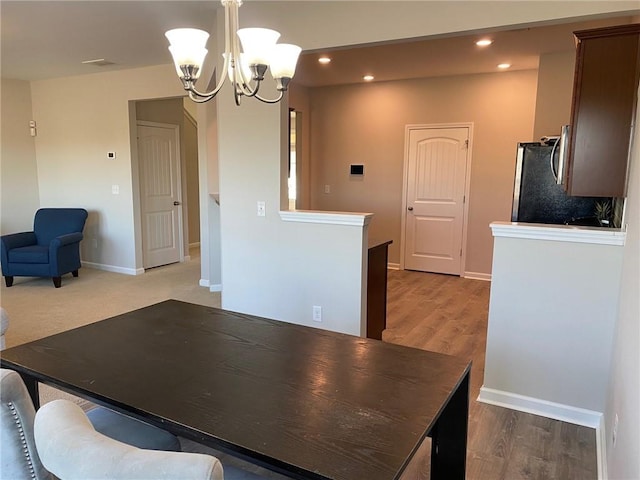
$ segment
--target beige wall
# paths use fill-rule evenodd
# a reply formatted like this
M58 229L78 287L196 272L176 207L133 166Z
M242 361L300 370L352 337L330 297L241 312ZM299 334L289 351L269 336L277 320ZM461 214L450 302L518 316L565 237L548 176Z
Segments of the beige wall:
M1 184L0 233L5 234L32 230L34 214L40 205L35 146L35 138L30 136L29 121L33 119L30 84L26 81L2 79L1 88L0 172Z
M545 54L541 56L538 71L538 86L536 103L535 120L533 136L529 141L537 141L543 136L560 135L561 125L570 124L571 108L575 62L575 51Z
M141 273L142 263L139 221L135 212L136 197L133 186L137 184L137 162L134 152L135 144L135 129L131 129L131 101L159 98L177 97L184 94L172 64L152 67L93 74L74 78L61 78L31 82L33 114L38 124L36 143L40 199L43 205L59 206L78 205L90 210L85 230L85 240L81 245L82 259L90 265L122 273ZM116 151L116 159L107 159L107 151ZM112 194L112 185L120 185L119 195Z
M537 76L535 70L490 74L401 81L311 89L311 209L376 213L369 230L371 237L393 239L389 254L389 263L400 263L400 252L405 125L468 122L474 122L469 218L468 227L466 272L487 274L491 273L492 237L488 226L491 221L510 219L515 164L516 142L532 138ZM365 173L363 178L349 178L350 163L364 163ZM331 194L324 194L324 185L330 185Z
M185 110L184 112L184 129L183 133L185 149L185 179L187 187L186 192L186 200L188 212L188 219L189 245L200 244L200 222L199 189L198 154L198 139L197 124L195 118Z

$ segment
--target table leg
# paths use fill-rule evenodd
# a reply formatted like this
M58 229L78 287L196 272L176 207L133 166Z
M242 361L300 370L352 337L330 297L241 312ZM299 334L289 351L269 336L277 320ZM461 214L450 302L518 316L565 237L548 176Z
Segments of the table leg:
M431 472L431 479L464 480L466 469L466 454L469 399L469 373L467 373L441 414L432 433Z
M26 386L28 392L33 402L35 409L38 410L40 406L39 389L37 380L33 377L25 374L19 373L22 379Z

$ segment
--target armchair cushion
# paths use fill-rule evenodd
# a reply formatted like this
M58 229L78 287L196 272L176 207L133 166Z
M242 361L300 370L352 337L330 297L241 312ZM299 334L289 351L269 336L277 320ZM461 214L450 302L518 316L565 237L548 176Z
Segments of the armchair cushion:
M75 208L42 208L37 211L34 220L34 231L39 245L47 245L55 238L73 232L82 232L87 216L86 210Z
M33 245L10 249L8 255L8 259L9 263L41 264L49 264L49 246Z

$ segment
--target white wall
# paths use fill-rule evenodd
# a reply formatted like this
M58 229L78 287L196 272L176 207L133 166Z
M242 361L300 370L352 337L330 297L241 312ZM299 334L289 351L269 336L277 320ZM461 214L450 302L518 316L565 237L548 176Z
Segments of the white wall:
M171 65L159 66L32 82L33 115L38 124L36 148L39 188L41 204L51 206L78 206L86 208L90 213L85 229L85 240L82 244L81 256L84 261L97 266L125 273L135 273L141 266L141 257L136 264L136 242L140 242L134 230L133 187L134 180L131 149L137 144L130 131L129 100L175 97L184 93ZM107 151L116 151L116 160L107 159ZM112 194L112 185L118 185L121 192L117 195Z
M618 320L612 360L611 379L604 418L605 424L608 473L610 479L640 479L640 437L638 429L640 422L640 258L640 109L636 116L634 139L631 155L630 177L627 201L627 236L624 250ZM619 417L619 426L616 447L612 444L613 423L616 413Z
M35 146L35 138L30 136L29 121L33 119L30 84L26 81L2 79L1 86L0 172L1 182L0 233L5 234L32 230L33 226L34 213L40 206Z
M487 348L483 390L490 389L510 395L520 395L569 407L603 412L605 408L613 339L617 315L617 306L623 250L621 246L501 237L495 237L492 280L487 338Z

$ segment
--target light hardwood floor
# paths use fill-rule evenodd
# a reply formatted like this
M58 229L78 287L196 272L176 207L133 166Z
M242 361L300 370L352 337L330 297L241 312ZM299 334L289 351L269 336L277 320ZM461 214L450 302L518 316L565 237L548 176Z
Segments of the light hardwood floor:
M595 430L516 411L480 403L476 399L483 381L490 283L451 276L407 271L389 271L387 327L383 335L383 341L459 356L473 361L470 389L470 412L467 463L467 480L521 480L525 479L556 480L589 480L597 478ZM413 480L428 479L430 441L428 439L402 478Z

